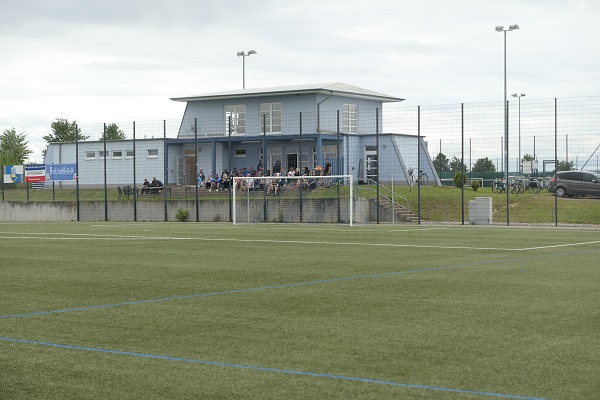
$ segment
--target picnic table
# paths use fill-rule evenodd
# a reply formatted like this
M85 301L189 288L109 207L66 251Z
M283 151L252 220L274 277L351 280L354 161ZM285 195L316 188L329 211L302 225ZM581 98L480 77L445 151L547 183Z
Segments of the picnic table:
M148 186L142 186L135 189L137 190L139 195L141 195L152 194L154 198L155 196L160 194L164 191L168 192L169 198L171 197L171 187L166 187L162 186L158 187Z

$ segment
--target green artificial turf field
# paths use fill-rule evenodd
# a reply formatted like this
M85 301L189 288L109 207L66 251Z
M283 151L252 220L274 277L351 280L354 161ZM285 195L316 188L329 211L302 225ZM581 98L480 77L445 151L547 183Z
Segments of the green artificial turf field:
M417 399L597 399L600 392L600 229L541 228L428 225L415 226L247 225L183 223L19 223L0 225L0 399Z

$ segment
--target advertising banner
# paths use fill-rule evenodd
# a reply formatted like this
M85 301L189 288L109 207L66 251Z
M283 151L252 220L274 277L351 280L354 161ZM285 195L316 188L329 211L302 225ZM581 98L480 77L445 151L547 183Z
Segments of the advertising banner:
M5 184L18 183L23 182L23 165L8 165L3 168L3 172L4 178L3 180Z
M77 178L77 173L76 164L52 164L50 165L46 165L46 176L47 180L54 181L75 181Z
M25 178L26 182L33 182L31 183L40 182L45 182L46 178L45 169L45 164L31 164L24 166L25 170Z

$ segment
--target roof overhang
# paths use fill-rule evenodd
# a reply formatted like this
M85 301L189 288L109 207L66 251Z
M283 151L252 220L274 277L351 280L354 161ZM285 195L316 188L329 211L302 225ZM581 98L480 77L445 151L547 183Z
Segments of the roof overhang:
M404 99L372 91L341 83L328 84L306 85L250 89L244 89L200 95L169 98L173 101L186 102L210 101L214 100L237 99L262 97L273 96L282 96L312 94L335 95L346 97L356 98L386 102L397 102L404 101Z

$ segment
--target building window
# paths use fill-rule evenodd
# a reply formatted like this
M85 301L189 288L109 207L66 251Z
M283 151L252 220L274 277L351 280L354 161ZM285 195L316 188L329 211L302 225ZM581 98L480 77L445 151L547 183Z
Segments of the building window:
M234 157L246 157L246 149L244 148L238 148L234 149Z
M134 150L126 150L126 156L124 156L128 159L130 159L134 158Z
M96 152L94 151L86 151L85 154L86 160L95 160L96 158Z
M112 159L122 159L123 157L123 151L119 150L113 150L112 153Z
M260 106L260 116L261 132L264 133L282 133L282 103L261 103Z
M158 150L159 149L147 149L147 158L158 158L159 155Z
M103 151L98 151L98 158L102 159L106 158L106 156L107 152Z
M230 120L231 122L231 134L246 134L246 105L229 105L225 107L225 135L227 136L230 131Z
M343 109L343 133L357 133L357 114L358 106L353 104L344 104Z

